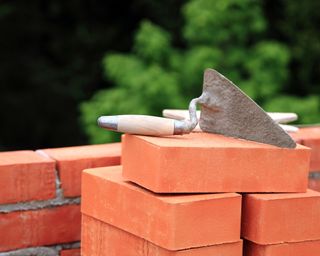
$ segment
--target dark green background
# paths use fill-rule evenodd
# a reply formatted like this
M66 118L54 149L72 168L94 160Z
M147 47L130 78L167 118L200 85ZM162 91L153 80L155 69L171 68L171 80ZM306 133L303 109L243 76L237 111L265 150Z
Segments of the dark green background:
M33 1L0 1L0 29L1 33L0 44L0 116L1 120L0 133L0 150L29 149L85 144L88 142L79 120L79 103L88 99L99 89L107 88L111 85L103 78L101 61L106 52L115 51L130 51L134 33L142 19L149 19L172 33L175 46L185 47L178 32L183 24L179 9L186 1L163 0L159 1L144 0L124 1L58 1ZM286 90L293 95L304 96L311 94L320 94L320 33L319 29L320 19L320 2L308 0L302 1L278 0L274 1L264 1L264 12L268 22L268 37L282 42L289 47L293 55L290 64L290 81Z

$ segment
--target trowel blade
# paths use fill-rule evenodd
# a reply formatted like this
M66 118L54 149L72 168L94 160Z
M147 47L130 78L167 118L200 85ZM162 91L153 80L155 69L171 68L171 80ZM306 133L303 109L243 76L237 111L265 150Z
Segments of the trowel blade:
M227 136L239 138L268 144L285 148L295 148L296 144L288 134L260 107L248 96L243 92L233 83L218 72L212 69L207 69L204 74L203 94L200 96L201 112L199 123L202 130L206 132L221 134Z

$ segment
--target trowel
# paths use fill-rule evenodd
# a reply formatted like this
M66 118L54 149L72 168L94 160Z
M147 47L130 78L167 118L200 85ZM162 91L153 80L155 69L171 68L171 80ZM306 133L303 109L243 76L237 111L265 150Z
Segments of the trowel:
M285 124L289 122L295 121L298 119L298 115L296 113L272 112L267 112L267 113L281 128L287 132L294 133L298 131L299 129L297 126ZM187 119L189 116L189 112L188 110L178 109L164 109L162 112L163 117L172 118L172 119L181 120ZM199 125L199 124L194 128L193 132L200 132L202 131ZM196 111L198 119L200 118L200 111Z
M203 91L200 97L192 99L189 105L189 118L181 120L143 115L131 115L101 116L98 120L98 125L103 128L120 132L140 135L161 136L189 134L198 125L197 109L197 104L201 105L201 112L199 120L199 126L203 132L221 134L227 136L249 140L285 148L295 148L296 144L290 136L260 107L248 96L229 80L217 71L212 69L206 69L204 73Z

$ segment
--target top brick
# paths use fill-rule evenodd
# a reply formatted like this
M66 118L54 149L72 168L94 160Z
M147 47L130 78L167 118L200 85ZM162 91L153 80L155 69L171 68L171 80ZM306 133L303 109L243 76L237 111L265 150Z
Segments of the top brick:
M121 143L112 143L110 144L93 145L59 148L39 150L39 152L43 153L56 160L59 174L63 191L65 197L73 197L80 196L81 184L81 173L83 169L98 167L119 165L121 156Z
M184 136L154 137L127 135L123 137L123 149L122 156L123 174L125 178L153 191L160 193L183 192L299 192L305 192L307 188L307 179L309 167L310 150L300 145L293 149L282 148L260 143L227 137L221 135L205 133L192 133Z
M311 148L311 156L310 167L310 171L319 171L320 169L320 126L316 126L314 127L310 127L300 128L298 132L290 134L294 139L303 145L304 145Z
M37 200L44 200L56 197L55 196L55 163L54 161L41 156L33 151L13 151L9 152L0 152L0 204L5 204Z

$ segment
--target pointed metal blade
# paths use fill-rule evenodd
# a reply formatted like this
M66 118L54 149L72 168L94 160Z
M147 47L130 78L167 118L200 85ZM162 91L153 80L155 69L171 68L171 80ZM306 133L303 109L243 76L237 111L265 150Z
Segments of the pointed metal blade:
M292 139L278 124L274 122L268 114L234 84L218 72L212 69L207 69L204 74L203 93L200 98L201 110L201 114L199 122L201 129L206 132L215 133L224 135L268 144L285 148L295 148L296 144Z

